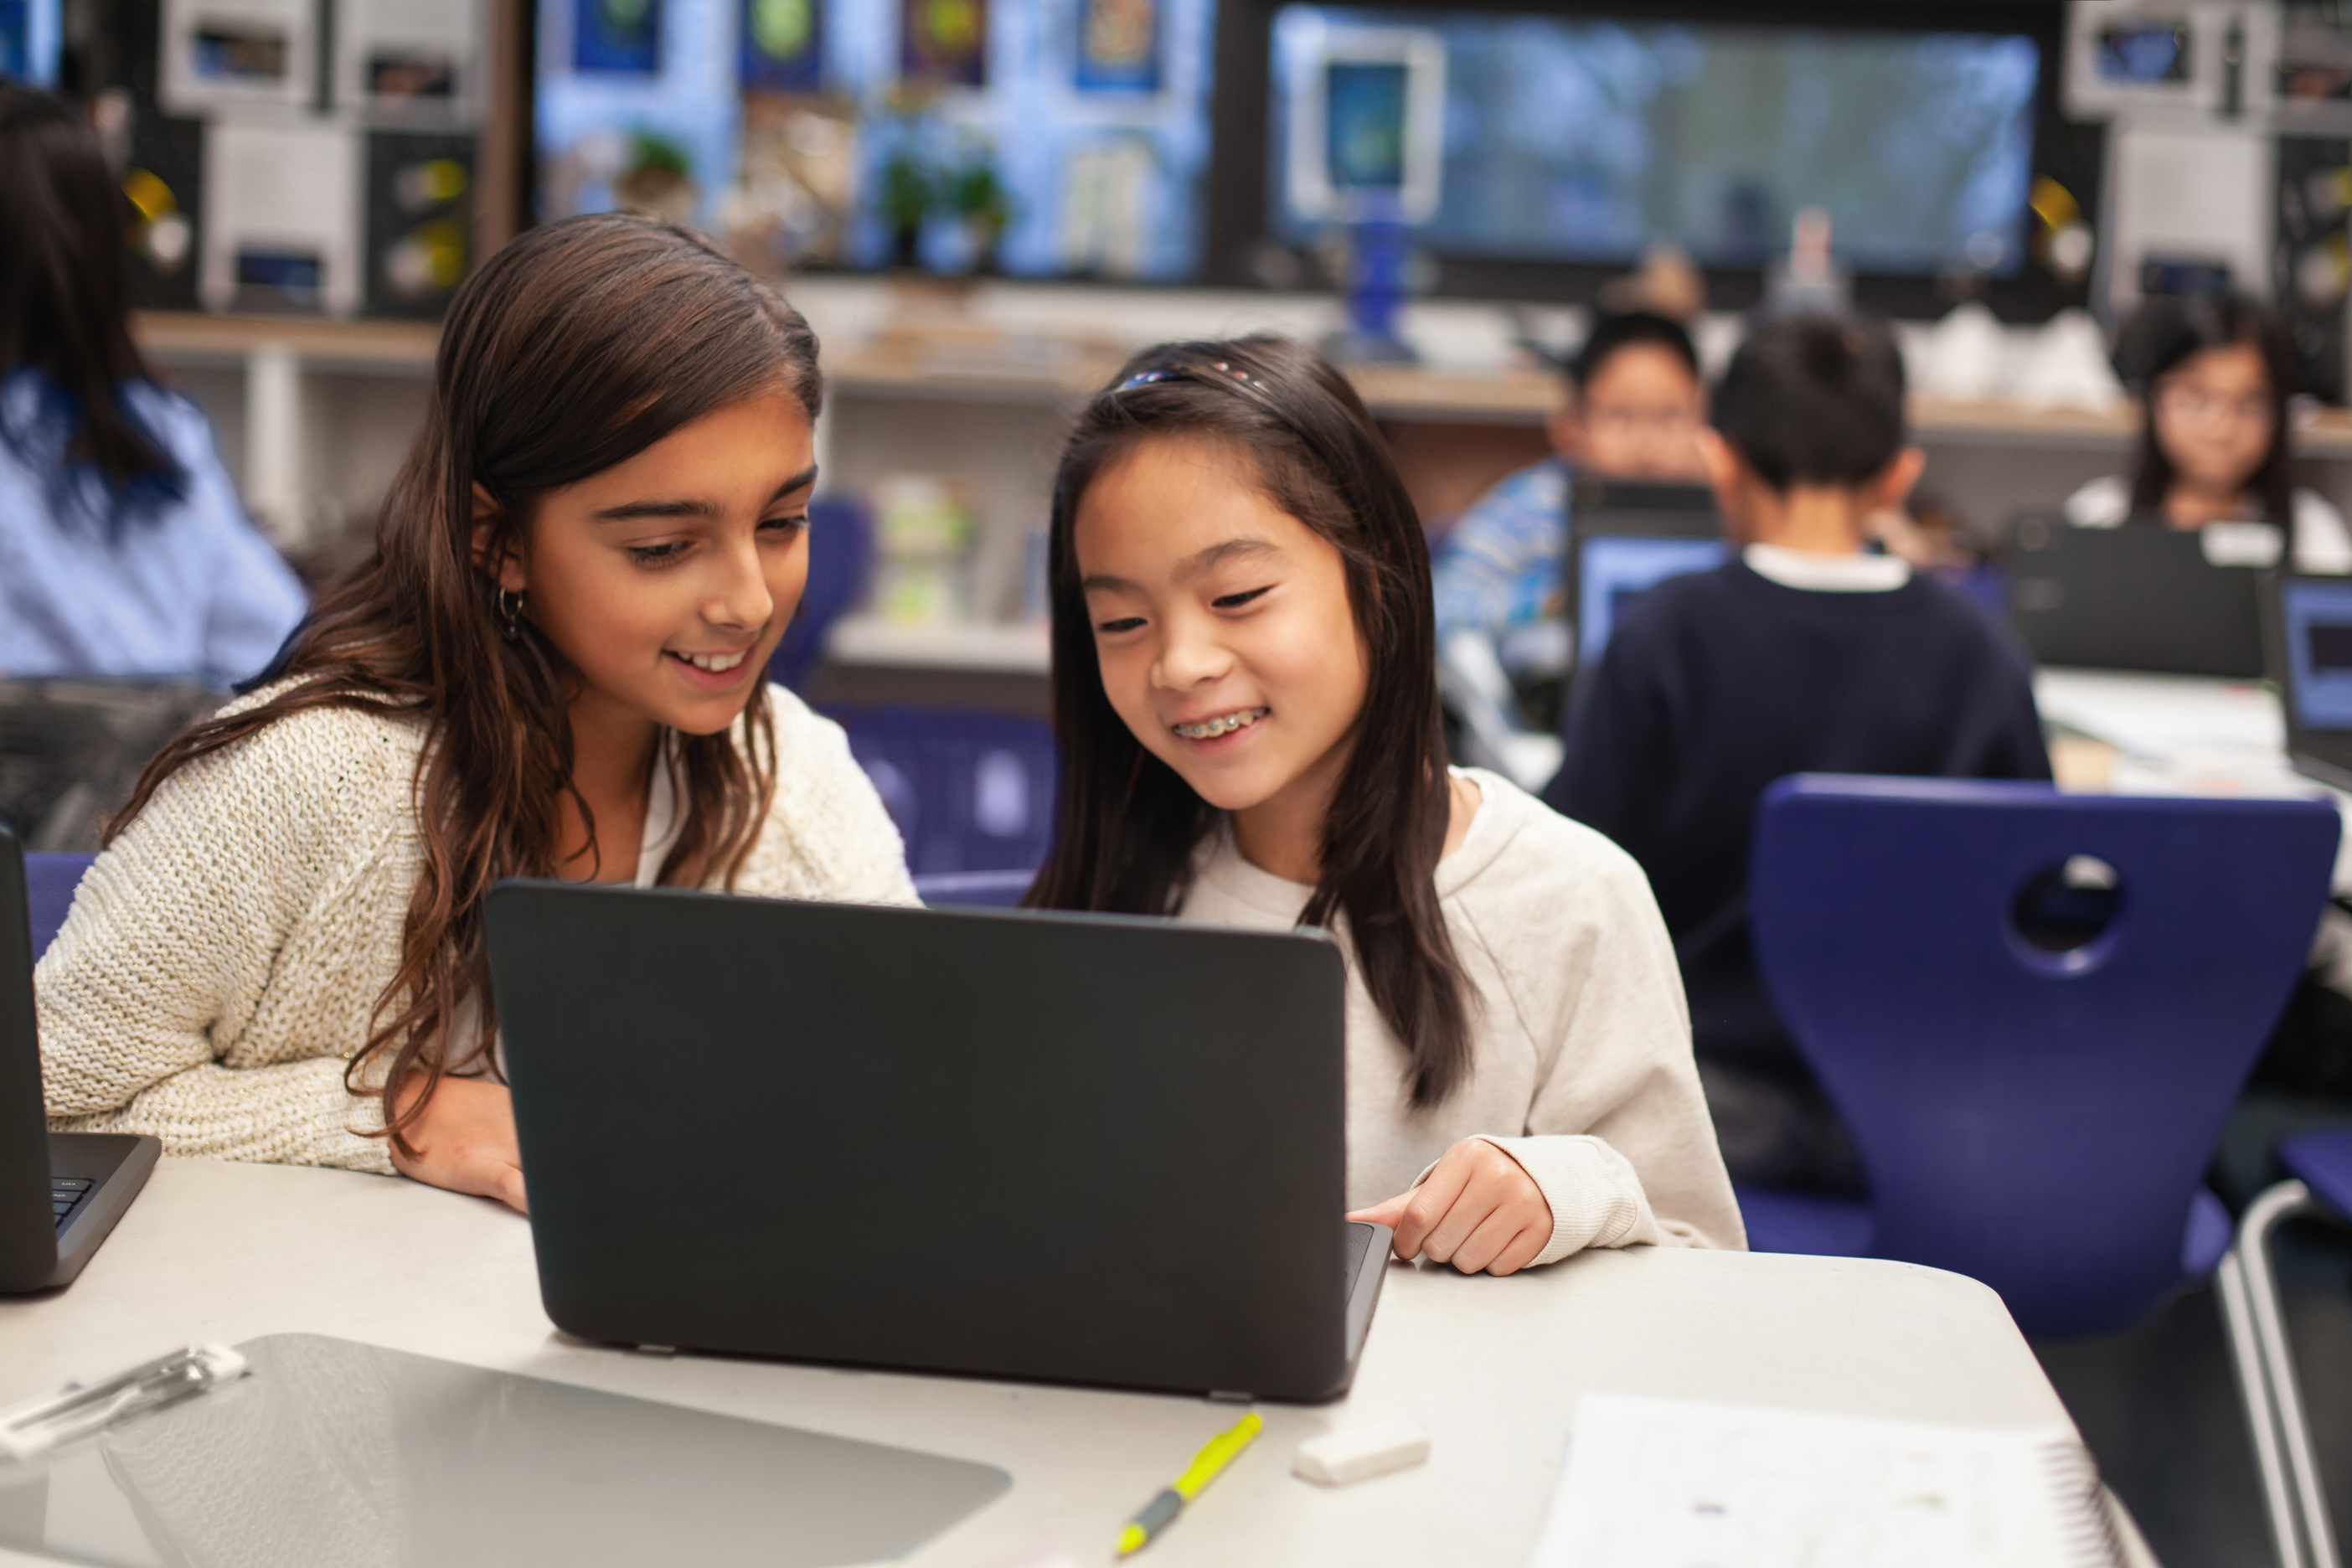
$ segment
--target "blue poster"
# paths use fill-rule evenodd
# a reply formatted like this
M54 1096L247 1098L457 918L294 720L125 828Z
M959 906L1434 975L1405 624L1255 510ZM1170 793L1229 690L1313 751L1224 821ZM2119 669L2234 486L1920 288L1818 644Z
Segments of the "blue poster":
M817 0L741 0L739 60L740 84L745 91L814 92L821 86L823 47L822 6Z
M655 75L661 69L660 35L663 0L574 0L575 32L573 62L575 70Z
M29 8L26 0L0 0L0 77L28 79L30 76L29 49Z
M1080 90L1157 93L1161 86L1160 0L1079 0L1076 84Z

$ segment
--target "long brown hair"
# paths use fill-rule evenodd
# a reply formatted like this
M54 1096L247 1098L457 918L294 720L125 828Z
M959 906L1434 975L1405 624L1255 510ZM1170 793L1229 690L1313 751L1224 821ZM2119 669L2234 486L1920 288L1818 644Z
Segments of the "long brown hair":
M562 796L572 795L595 843L594 823L572 780L569 662L523 617L501 616L493 580L474 562L472 488L478 483L498 506L483 560L522 550L538 498L624 461L697 417L773 388L789 389L815 417L822 396L815 339L783 299L683 229L604 214L537 228L506 246L457 291L443 331L426 421L384 504L374 554L323 600L281 664L289 683L254 708L197 726L159 752L108 833L118 836L173 772L291 715L331 707L414 717L425 728L414 793L425 861L406 914L400 967L376 1005L374 1031L346 1073L360 1093L363 1063L392 1053L381 1093L395 1147L445 1072L480 1061L496 1026L484 958L481 900L499 878L553 875ZM660 875L733 882L755 839L774 788L774 737L764 682L757 682L744 717L745 745L729 732L676 739L684 828ZM447 1038L466 1000L478 998L482 1033L469 1043ZM400 1116L396 1090L420 1071L427 1088Z
M1103 686L1074 545L1075 517L1087 487L1109 466L1148 440L1175 435L1207 437L1228 447L1274 504L1330 542L1341 555L1353 619L1370 667L1358 737L1324 819L1318 884L1299 919L1322 926L1343 915L1362 977L1381 1014L1411 1054L1411 1103L1424 1108L1443 1101L1468 1072L1470 1048L1466 988L1433 885L1449 821L1450 794L1437 689L1431 564L1415 511L1381 435L1349 383L1314 349L1274 336L1228 342L1169 344L1139 354L1086 406L1064 451L1055 490L1049 542L1053 719L1061 760L1054 845L1024 901L1034 907L1167 914L1182 900L1197 849L1217 816L1174 771L1142 746L1111 706Z
M54 452L31 431L0 427L0 435L24 453L36 445L53 484L52 510L62 515L73 493L64 472L67 461L89 463L104 480L119 521L142 500L182 494L185 476L132 409L126 395L131 385L157 379L129 332L124 232L133 214L107 163L98 134L68 104L37 89L0 82L0 374L26 367L41 372L58 401Z

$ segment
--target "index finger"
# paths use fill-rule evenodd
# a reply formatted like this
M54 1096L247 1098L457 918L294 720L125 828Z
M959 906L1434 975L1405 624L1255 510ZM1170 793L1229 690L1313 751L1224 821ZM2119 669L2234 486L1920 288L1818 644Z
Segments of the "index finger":
M1425 1240L1466 1189L1471 1176L1471 1162L1461 1157L1459 1145L1444 1155L1423 1182L1410 1194L1405 1211L1396 1226L1395 1250L1398 1257L1409 1259L1418 1255Z

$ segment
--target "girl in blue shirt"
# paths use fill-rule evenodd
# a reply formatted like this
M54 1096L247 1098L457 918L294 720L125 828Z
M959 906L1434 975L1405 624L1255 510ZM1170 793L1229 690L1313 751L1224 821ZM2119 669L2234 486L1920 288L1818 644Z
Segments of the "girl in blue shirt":
M31 89L0 84L0 676L192 677L223 688L260 671L305 612L304 594L293 574L247 521L195 406L163 387L129 334L123 234L130 212L93 131L64 102Z

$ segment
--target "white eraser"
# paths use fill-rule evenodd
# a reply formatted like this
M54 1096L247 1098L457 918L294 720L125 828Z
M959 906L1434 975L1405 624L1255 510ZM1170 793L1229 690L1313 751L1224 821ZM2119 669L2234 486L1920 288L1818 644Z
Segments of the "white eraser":
M1330 1486L1344 1486L1423 1463L1427 1458L1430 1445L1426 1432L1411 1421L1398 1419L1370 1423L1328 1433L1300 1444L1294 1458L1293 1473L1306 1479Z

